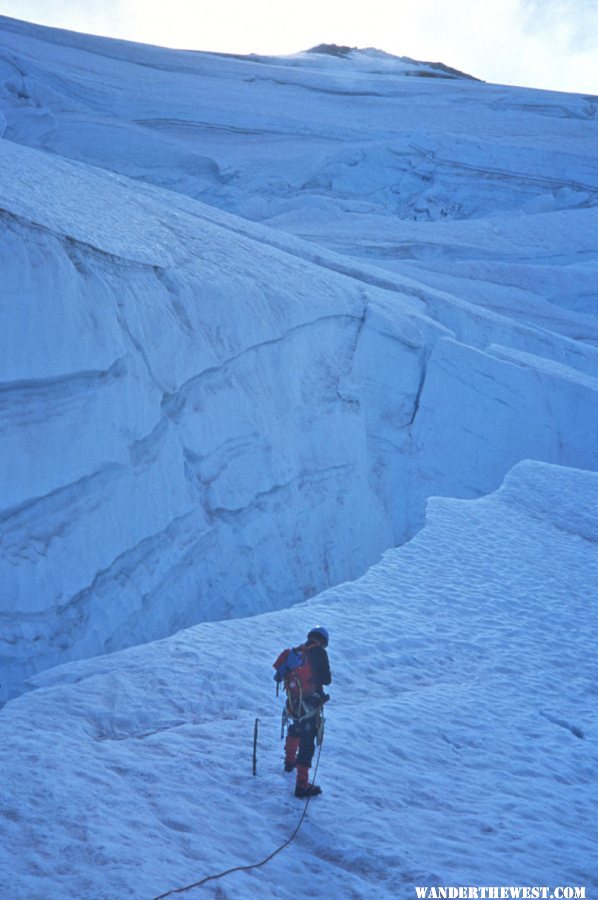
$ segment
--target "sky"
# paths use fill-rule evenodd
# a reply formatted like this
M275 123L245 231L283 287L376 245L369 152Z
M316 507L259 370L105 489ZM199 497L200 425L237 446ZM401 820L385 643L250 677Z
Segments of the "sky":
M429 61L440 61L487 81L559 90L598 94L598 0L455 0L293 0L167 0L35 0L0 0L0 14L73 30L180 48L238 53L291 54L323 42L378 48L394 54Z

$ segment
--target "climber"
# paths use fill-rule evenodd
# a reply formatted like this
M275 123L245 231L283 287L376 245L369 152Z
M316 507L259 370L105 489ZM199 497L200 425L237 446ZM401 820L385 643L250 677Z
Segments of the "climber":
M331 684L331 672L326 648L329 641L328 631L323 626L317 626L308 631L306 643L282 652L274 664L276 682L283 682L287 693L286 713L291 722L288 729L285 745L285 771L290 772L296 768L296 779L295 796L302 798L315 796L321 793L321 787L309 783L309 773L315 748L315 742L321 723L323 705L329 700L329 695L323 692L323 686Z

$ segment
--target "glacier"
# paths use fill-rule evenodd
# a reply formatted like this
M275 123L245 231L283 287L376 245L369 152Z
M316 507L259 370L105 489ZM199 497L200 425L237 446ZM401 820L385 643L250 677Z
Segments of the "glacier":
M0 18L1 416L5 476L2 480L1 699L26 691L29 677L66 660L93 656L164 637L192 624L278 610L363 574L386 550L410 539L423 525L429 496L476 498L494 490L522 458L595 471L598 463L596 281L597 186L596 97L486 85L450 69L375 52L323 47L287 58L180 52L58 31Z
M280 703L274 696L271 665L280 650L320 621L330 630L333 682L317 779L324 785L290 847L258 869L233 873L203 889L211 896L294 898L300 888L316 897L413 898L417 885L567 885L596 890L596 690L594 672L598 522L597 318L598 97L487 85L446 65L328 44L285 58L176 51L45 28L0 16L0 554L0 845L0 895L32 900L158 896L234 866L259 863L290 837L302 812L280 763ZM260 719L257 778L251 773L254 718Z
M598 473L528 461L514 467L496 492L474 500L430 499L426 525L409 543L390 551L359 580L337 586L292 608L227 621L202 623L163 640L55 668L31 678L31 690L0 709L2 781L0 894L31 899L156 897L232 867L257 864L289 838L304 806L292 796L292 776L283 773L279 701L275 701L271 664L289 640L300 641L311 623L324 620L331 633L332 693L317 777L325 792L311 804L295 841L266 865L209 883L187 896L291 899L307 886L314 897L413 898L415 885L534 885L584 887L589 899L596 891L597 718L594 649L597 620ZM254 717L260 717L256 777L251 773Z

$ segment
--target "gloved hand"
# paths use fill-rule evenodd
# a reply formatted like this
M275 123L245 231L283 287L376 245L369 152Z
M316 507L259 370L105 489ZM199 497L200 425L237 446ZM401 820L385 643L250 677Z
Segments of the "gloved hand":
M321 704L323 705L329 701L331 699L329 694L325 693L320 694L321 700Z

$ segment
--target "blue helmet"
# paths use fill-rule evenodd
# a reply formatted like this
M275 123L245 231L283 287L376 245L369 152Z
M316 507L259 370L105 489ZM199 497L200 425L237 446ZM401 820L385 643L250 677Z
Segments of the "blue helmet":
M327 647L329 642L329 634L326 628L322 626L318 625L310 630L307 636L308 640L315 638L322 643L324 647Z

